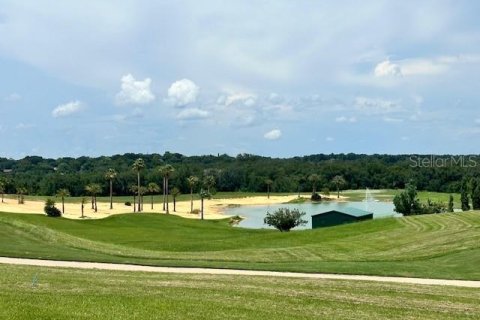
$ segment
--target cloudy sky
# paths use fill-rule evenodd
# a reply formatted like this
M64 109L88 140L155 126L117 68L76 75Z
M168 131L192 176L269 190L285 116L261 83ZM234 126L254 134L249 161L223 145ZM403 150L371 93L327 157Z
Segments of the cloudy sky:
M0 1L0 157L19 158L29 154L52 157L89 155L93 156L132 152L150 153L177 152L185 154L249 153L281 157L319 153L344 152L369 153L478 153L480 149L480 27L478 21L480 2L467 1L141 1Z

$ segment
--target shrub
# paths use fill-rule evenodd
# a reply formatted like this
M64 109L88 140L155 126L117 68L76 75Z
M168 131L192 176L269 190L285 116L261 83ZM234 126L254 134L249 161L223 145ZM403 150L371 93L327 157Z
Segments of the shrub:
M193 214L198 214L196 215L200 214L200 210L199 209L195 209L190 213Z
M127 201L123 204L126 206L131 206L131 202L129 201Z
M243 220L243 218L241 216L237 215L232 217L231 217L229 221L230 226L231 225L235 225L239 223L239 222Z
M330 195L330 189L327 187L323 187L325 188L322 188L321 192L323 195L328 196Z
M264 223L268 225L272 226L283 232L283 231L287 232L291 229L297 226L304 225L308 222L302 219L306 212L301 212L297 209L280 208L273 213L267 212L266 216L264 219Z
M61 211L57 208L55 206L55 201L51 199L47 199L45 203L44 212L50 217L60 217L61 215Z
M317 193L313 193L311 196L311 201L320 201L322 200L320 195Z

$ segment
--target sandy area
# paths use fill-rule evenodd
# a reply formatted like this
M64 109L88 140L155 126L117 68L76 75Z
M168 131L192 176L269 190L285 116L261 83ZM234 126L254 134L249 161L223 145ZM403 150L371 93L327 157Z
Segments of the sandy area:
M205 200L204 205L204 215L205 219L216 219L225 218L224 211L228 206L239 205L263 205L284 203L297 198L297 194L285 196L270 196L269 200L266 196L261 196L227 199L217 199ZM98 210L96 213L91 208L91 204L88 200L84 208L84 216L88 219L98 219L107 217L114 214L133 213L133 206L128 207L121 203L114 203L112 211L109 208L109 203L102 202L98 202ZM18 204L17 199L10 199L4 198L5 203L0 203L0 211L6 212L40 214L43 214L44 201L27 201L23 204ZM190 213L190 201L183 201L176 204L176 212L173 212L173 202L169 203L170 213L189 218L199 218L199 215ZM65 212L63 216L70 219L81 219L81 207L80 203L65 203ZM145 197L144 203L143 212L156 212L165 213L162 209L162 204L154 204L153 211L149 202L149 197ZM200 209L200 200L194 200L194 209ZM61 210L61 202L57 199L56 207Z

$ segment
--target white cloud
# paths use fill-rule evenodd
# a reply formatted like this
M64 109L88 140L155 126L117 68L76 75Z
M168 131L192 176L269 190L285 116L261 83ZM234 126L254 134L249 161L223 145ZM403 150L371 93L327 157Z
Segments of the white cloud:
M19 130L21 130L33 128L36 126L32 124L18 123L20 124L17 124L15 128Z
M121 79L121 90L116 96L116 103L120 105L133 104L147 104L155 100L155 95L151 91L150 84L151 86L151 79L146 77L143 81L137 80L130 74L126 74Z
M395 76L402 76L402 72L401 67L397 64L393 63L388 60L383 61L378 64L377 64L374 70L374 73L376 77Z
M80 101L76 100L78 101L73 101L57 106L52 112L52 116L56 118L68 116L75 113L79 112L83 107L83 105Z
M18 101L22 99L21 95L17 93L11 93L11 94L5 97L4 100L8 102L14 102Z
M264 138L268 140L276 140L280 138L282 134L282 132L278 129L274 129L264 134Z
M383 121L393 123L403 122L404 120L400 118L385 117L384 116Z
M200 88L192 81L188 79L182 79L171 84L168 90L168 96L167 101L173 105L179 107L185 106L192 103L196 101L199 94Z
M337 122L343 123L341 122L347 122L352 123L357 122L357 121L356 117L352 117L340 116L335 119L336 123Z
M334 138L329 136L328 138L327 136L325 140L328 142L333 142L335 139Z
M257 97L253 94L249 93L233 93L231 94L230 94L224 98L224 102L225 106L229 106L238 103L242 103L246 106L250 107L254 105L255 105Z
M189 108L183 110L179 112L176 118L180 120L197 120L206 118L210 115L208 111L203 110L196 108Z
M394 101L374 98L358 97L355 100L354 105L355 109L356 109L367 114L382 114L401 111L401 107L398 103Z

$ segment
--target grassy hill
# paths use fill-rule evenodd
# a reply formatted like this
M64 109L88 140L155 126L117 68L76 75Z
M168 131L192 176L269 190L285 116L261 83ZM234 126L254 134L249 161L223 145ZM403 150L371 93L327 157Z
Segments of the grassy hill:
M200 221L158 214L131 214L114 216L101 220L73 220L49 218L41 215L0 213L0 255L5 256L91 261L119 262L171 266L196 266L272 270L369 274L480 280L480 212L419 216L396 219L392 218L382 219L330 228L282 233L272 230L256 230L230 227L226 220L216 221Z
M1 280L0 301L0 318L13 320L38 319L248 319L405 319L477 319L480 312L480 290L472 288L415 285L357 281L301 279L241 276L179 274L154 274L150 273L71 269L0 265Z

